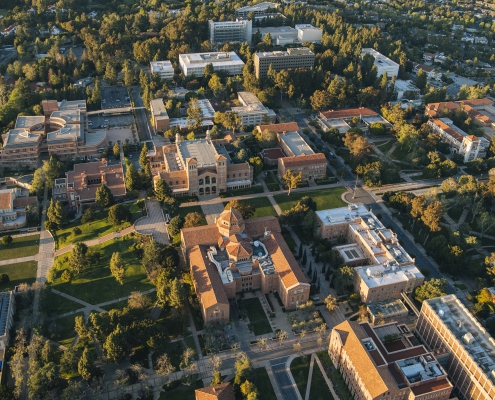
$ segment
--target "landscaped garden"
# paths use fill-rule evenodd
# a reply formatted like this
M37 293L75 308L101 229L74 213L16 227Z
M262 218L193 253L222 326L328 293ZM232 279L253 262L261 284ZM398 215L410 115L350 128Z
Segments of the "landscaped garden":
M244 310L250 322L250 326L253 332L256 336L265 334L273 332L269 321L258 298L242 299L239 303L239 307L242 313Z
M183 217L184 219L187 214L195 212L201 214L203 217L203 224L201 225L206 225L207 223L203 212L201 206L197 205L192 205L194 206L180 207L177 213L173 215L179 215Z
M392 147L395 142L395 140L389 140L387 141L383 141L379 142L379 145L376 141L375 144L376 146L382 153L387 154L388 152Z
M62 271L68 269L68 255L66 254L57 257L54 265L55 271L55 275L52 286L60 291L92 304L96 304L107 301L130 295L134 291L145 291L151 289L153 286L147 278L146 272L134 251L130 247L136 242L130 235L126 235L125 237L109 241L97 246L90 247L88 251L92 254L92 261L89 267L84 269L69 282L64 282L61 277ZM125 270L125 282L121 286L111 274L109 266L111 255L116 252L121 254Z
M14 258L33 256L37 254L39 249L39 241L40 235L31 235L29 236L17 237L13 237L12 243L8 245L0 244L0 260L3 260L16 259Z
M76 336L76 333L74 328L75 324L75 317L84 314L81 312L74 314L61 318L59 318L51 322L47 328L48 332L46 333L50 339L66 347L70 347L72 344Z
M297 192L292 192L290 195L286 194L279 194L274 196L275 200L280 207L282 211L286 211L293 207L296 203L304 197L307 196L311 197L317 204L317 210L321 210L335 208L345 206L346 204L341 197L345 190L344 188L337 187L339 188L330 188L322 190L318 190Z
M37 262L35 261L29 261L25 262L5 265L0 266L0 274L6 274L9 278L9 282L0 283L0 291L5 291L12 290L18 285L22 283L32 284L36 280ZM0 250L0 254L2 253Z
M265 368L257 368L253 371L255 372L254 383L256 387L259 394L259 398L265 400L276 400L277 398L267 372Z

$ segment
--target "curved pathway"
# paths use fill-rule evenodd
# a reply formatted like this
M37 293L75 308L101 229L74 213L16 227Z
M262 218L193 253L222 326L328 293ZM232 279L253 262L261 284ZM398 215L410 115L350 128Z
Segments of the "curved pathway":
M150 235L158 242L164 244L169 244L169 238L162 208L157 200L147 200L146 202L147 216L139 219L135 222L134 227L135 231L141 234Z

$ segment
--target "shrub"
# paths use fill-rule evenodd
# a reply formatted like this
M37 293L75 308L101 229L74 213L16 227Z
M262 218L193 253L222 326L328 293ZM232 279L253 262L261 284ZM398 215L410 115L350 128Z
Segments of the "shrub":
M62 281L68 283L66 282L70 282L72 278L72 275L70 271L65 269L61 276Z
M0 283L2 284L10 282L10 279L8 275L6 274L1 274L0 277Z
M83 232L82 231L79 227L75 227L72 229L72 233L75 235L79 235Z

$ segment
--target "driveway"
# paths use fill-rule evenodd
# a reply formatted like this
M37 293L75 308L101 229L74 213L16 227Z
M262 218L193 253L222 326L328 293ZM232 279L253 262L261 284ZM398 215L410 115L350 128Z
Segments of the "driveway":
M143 234L152 235L154 239L160 243L165 244L169 244L169 238L162 208L157 200L147 200L146 203L147 212L148 216L140 219L135 222L134 227L137 232Z
M282 357L269 361L276 381L279 387L280 392L284 400L299 400L299 396L297 394L286 368L286 362L289 357Z

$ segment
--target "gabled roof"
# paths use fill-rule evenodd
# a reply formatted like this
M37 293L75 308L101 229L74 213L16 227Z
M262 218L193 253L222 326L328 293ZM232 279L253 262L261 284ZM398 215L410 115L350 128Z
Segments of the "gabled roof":
M317 153L313 154L296 156L280 158L279 161L287 168L300 166L309 165L315 163L319 163L326 162L326 156L322 153Z
M259 125L258 128L259 131L262 132L266 130L278 133L295 131L299 131L299 127L297 123L298 122L290 122L288 123L273 124L265 125Z
M223 383L219 385L207 387L195 390L195 400L235 400L235 397L233 388L229 382Z
M12 194L9 190L9 192L0 193L0 209L10 209L12 200L11 199Z
M332 119L351 118L357 116L357 117L361 116L374 116L379 114L369 108L361 107L360 108L356 108L337 110L330 110L325 112L321 112L321 116L322 116L326 119Z

